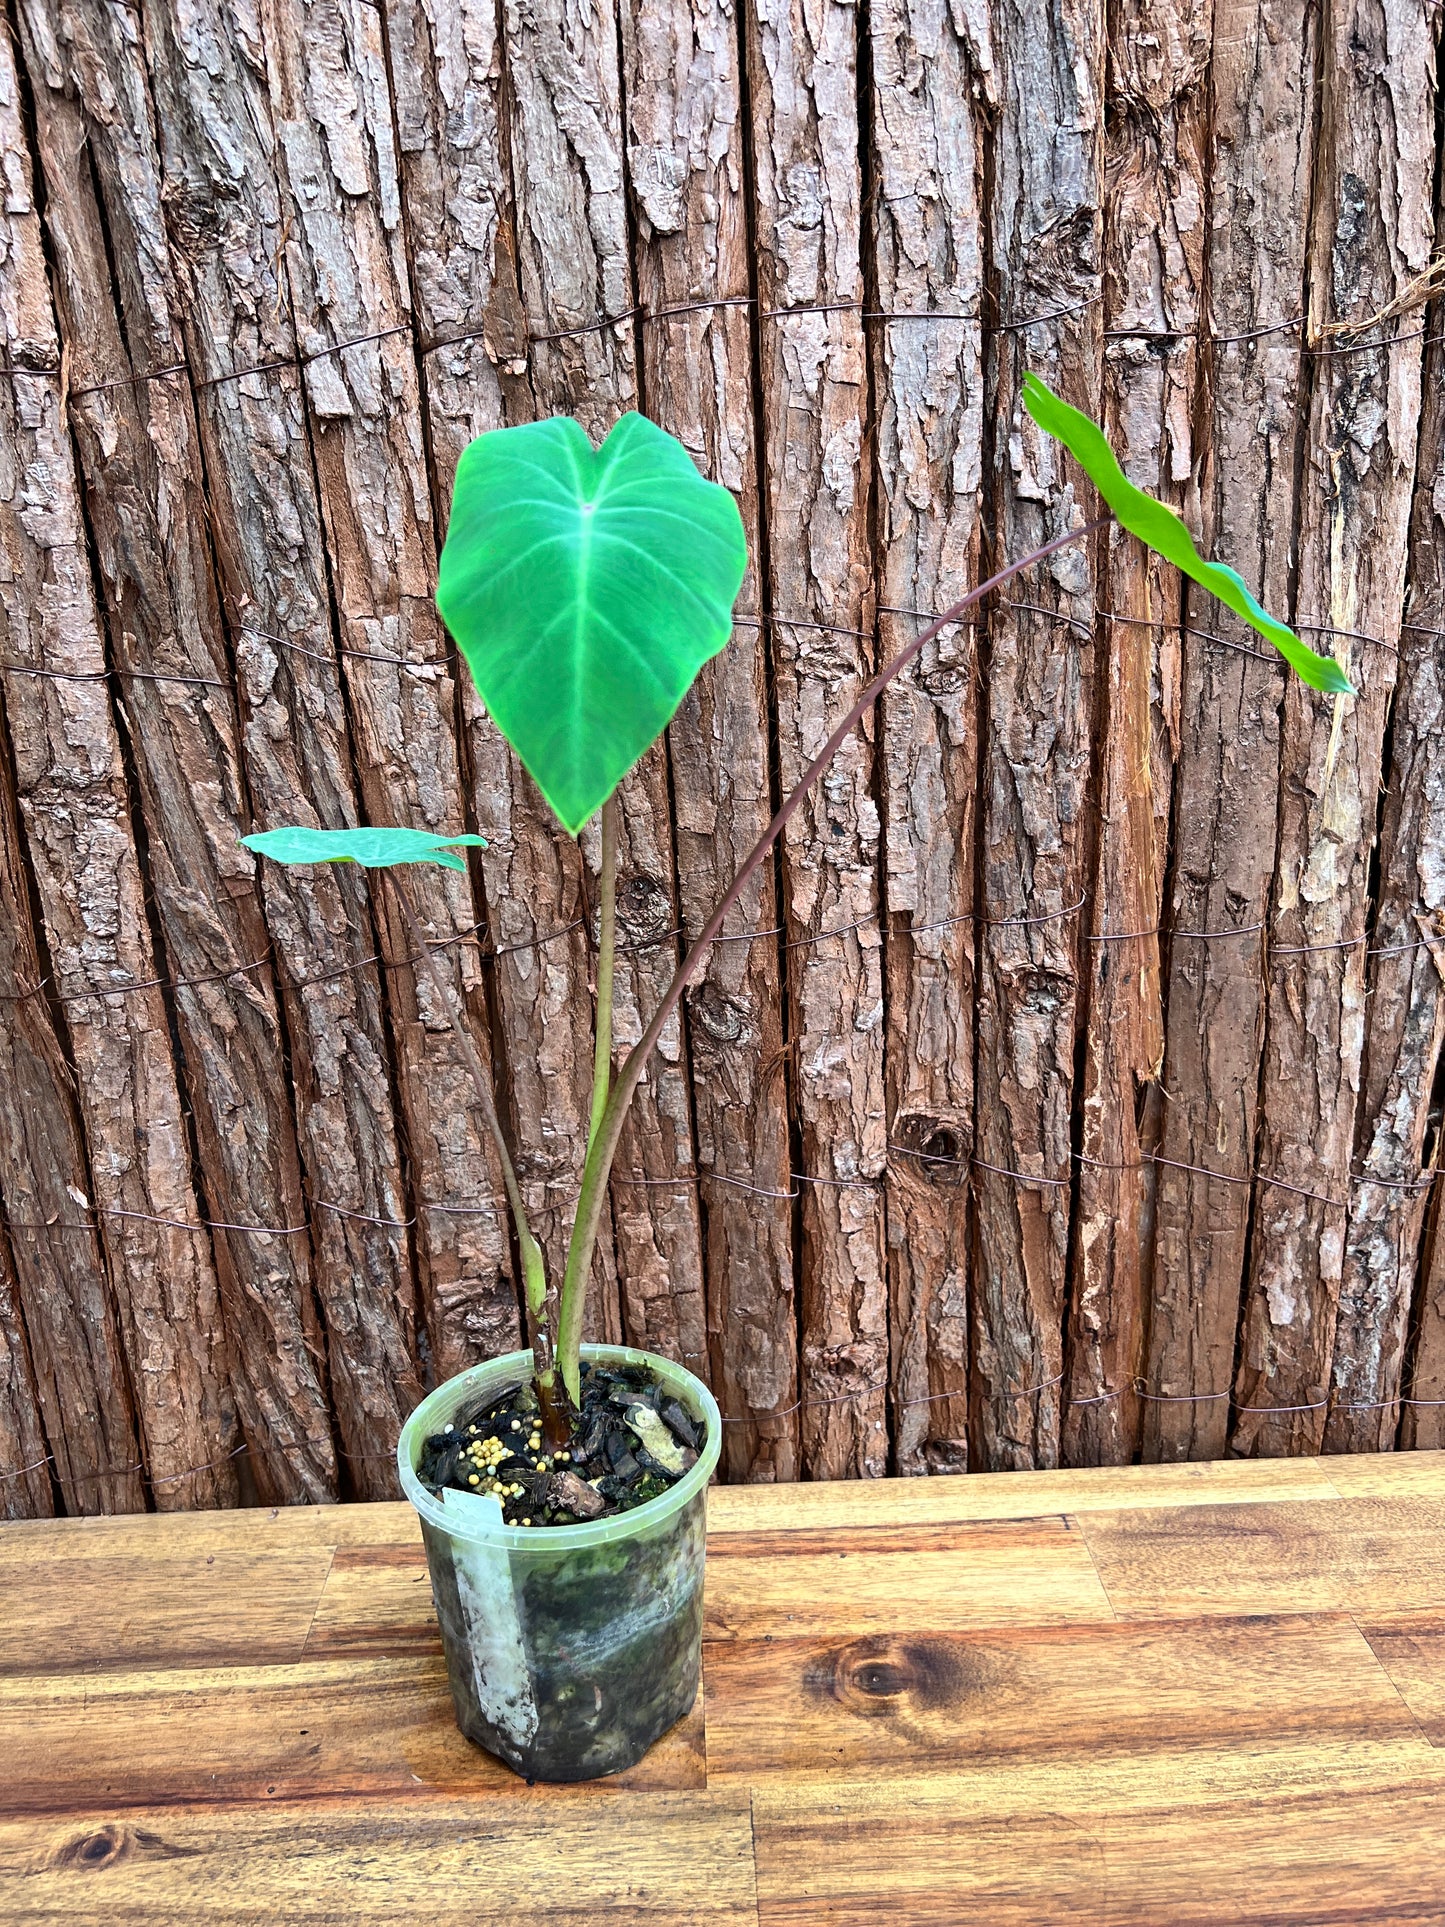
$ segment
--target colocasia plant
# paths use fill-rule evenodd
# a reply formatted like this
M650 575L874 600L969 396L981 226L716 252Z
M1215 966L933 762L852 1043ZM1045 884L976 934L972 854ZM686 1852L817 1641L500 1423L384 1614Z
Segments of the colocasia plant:
M562 418L483 434L461 457L440 573L437 603L488 711L570 836L601 812L601 849L593 1091L589 1136L564 1275L555 1291L530 1226L487 1077L438 971L396 868L426 860L462 869L461 846L483 844L480 835L437 836L409 829L277 829L242 839L256 852L282 863L352 862L387 871L422 967L430 970L471 1067L480 1108L500 1160L520 1254L538 1407L550 1447L561 1451L570 1440L580 1398L579 1351L587 1286L610 1173L626 1110L652 1051L734 902L837 750L875 700L931 640L1015 576L1102 527L1108 516L1084 523L1009 564L930 623L859 694L771 822L686 954L638 1043L614 1069L612 1039L618 785L663 732L703 664L725 647L746 564L745 536L736 504L724 488L703 480L683 445L638 414L627 414L595 450L576 422ZM1118 522L1217 598L1275 647L1304 682L1327 694L1353 693L1339 662L1316 653L1262 608L1234 570L1202 560L1181 518L1127 480L1099 426L1029 375L1023 404L1040 428L1067 445Z

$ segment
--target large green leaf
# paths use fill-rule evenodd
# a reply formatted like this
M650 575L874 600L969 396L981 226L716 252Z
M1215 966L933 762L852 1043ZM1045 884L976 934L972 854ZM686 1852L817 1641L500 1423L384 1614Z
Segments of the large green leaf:
M458 870L465 869L465 859L457 853L457 846L487 847L485 838L471 834L443 836L402 828L364 828L330 831L301 827L287 827L245 836L240 841L247 848L280 863L290 865L354 862L372 870L430 861Z
M1352 694L1354 689L1342 666L1332 657L1317 654L1259 604L1234 569L1202 560L1184 523L1172 510L1140 490L1125 476L1102 430L1086 415L1057 397L1035 374L1024 375L1023 403L1036 424L1069 447L1121 525L1210 592L1272 644L1306 684L1328 693Z
M731 630L731 610L746 568L746 543L738 508L726 490L703 479L683 445L635 412L623 416L596 451L577 422L565 417L486 433L469 444L459 463L436 600L490 713L568 831L575 835L665 728L703 663L724 648Z

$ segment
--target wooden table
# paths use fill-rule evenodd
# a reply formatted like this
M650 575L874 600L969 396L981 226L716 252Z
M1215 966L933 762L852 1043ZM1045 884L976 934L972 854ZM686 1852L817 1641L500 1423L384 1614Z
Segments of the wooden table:
M19 1524L0 1529L0 1921L452 1923L937 1923L1298 1923L1445 1922L1445 1453L715 1491L710 1506L705 1704L630 1774L583 1788L526 1787L461 1740L453 1725L414 1515L397 1505Z

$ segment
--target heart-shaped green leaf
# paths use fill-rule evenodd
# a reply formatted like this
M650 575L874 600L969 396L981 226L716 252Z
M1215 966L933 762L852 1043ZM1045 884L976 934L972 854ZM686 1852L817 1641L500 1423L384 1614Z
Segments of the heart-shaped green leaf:
M1031 417L1046 432L1064 443L1082 466L1120 524L1202 586L1270 642L1308 685L1327 693L1353 694L1353 685L1336 659L1316 653L1260 605L1235 571L1224 565L1205 562L1198 554L1185 524L1170 508L1143 492L1125 476L1103 432L1089 417L1057 397L1038 377L1029 372L1024 379L1022 400Z
M731 610L746 568L746 542L738 508L727 490L703 479L682 444L635 412L623 416L596 451L577 422L564 417L483 434L461 456L439 577L437 605L464 655L482 700L566 829L576 835L665 728L702 665L725 646L731 631Z
M483 837L471 834L443 836L402 828L364 828L330 831L301 827L285 827L240 838L246 848L282 864L295 865L353 862L373 870L423 862L434 862L458 870L465 870L465 859L457 853L457 846L488 847Z

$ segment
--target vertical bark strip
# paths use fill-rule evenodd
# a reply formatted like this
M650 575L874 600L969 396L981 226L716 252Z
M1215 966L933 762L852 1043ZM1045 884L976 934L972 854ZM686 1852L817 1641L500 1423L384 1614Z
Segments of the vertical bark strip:
M888 1247L895 1465L902 1473L967 1470L969 1223L966 1166L930 1161L960 1157L972 1142L977 751L976 635L972 625L941 635L884 695L880 718L888 947L888 1137L895 1147L888 1174ZM874 0L869 13L876 304L884 316L869 332L878 420L875 524L883 658L895 656L924 618L958 600L978 580L983 447L984 117L996 93L988 20L912 0Z
M1132 1460L1141 1412L1135 1389L1143 1361L1151 1273L1154 1173L1147 1160L1159 1136L1164 1028L1159 939L1174 767L1179 733L1181 577L1116 527L1109 530L1103 571L1107 606L1100 630L1106 662L1101 741L1100 826L1090 925L1088 1004L1081 1093L1082 1124L1073 1259L1069 1397L1063 1456L1071 1463L1120 1463ZM1144 13L1134 0L1119 0L1111 17L1104 251L1107 342L1103 420L1125 471L1148 492L1182 510L1194 469L1193 424L1205 245L1205 92L1212 0L1182 0Z
M5 1242L0 1239L0 1521L54 1516L54 1502L40 1416L40 1403L20 1311L13 1265Z
M143 1510L131 1395L100 1238L76 1206L92 1189L71 1075L39 987L45 974L36 945L7 747L0 750L0 1213L9 1232L14 1297L6 1312L5 1398L13 1415L8 1435L22 1455L10 1465L30 1464L47 1434L67 1513ZM43 539L22 538L34 459L68 461L54 376L13 374L0 384L0 540L0 660L25 660L25 612L38 612L63 591L63 579L82 557L59 554L60 582ZM30 188L11 42L0 40L0 145L15 159L0 236L0 304L4 317L6 359L12 368L52 355L55 343L44 298L37 220ZM0 1502L30 1513L52 1509L49 1467L6 1483ZM24 1416L26 1396L39 1400L29 1418ZM49 1230L64 1221L79 1228Z
M1406 325L1372 320L1424 271L1431 252L1434 115L1431 38L1421 0L1334 0L1324 15L1324 98L1311 245L1311 342L1347 352L1317 354L1300 519L1299 618L1337 625L1322 641L1348 663L1359 695L1322 700L1291 677L1285 695L1280 839L1272 932L1259 1163L1261 1173L1346 1203L1323 1202L1272 1186L1258 1185L1238 1387L1239 1406L1298 1405L1316 1408L1272 1416L1238 1410L1232 1449L1244 1455L1316 1450L1322 1440L1342 1274L1365 1016L1364 939L1386 716L1394 683L1420 404L1420 339L1373 348L1325 331L1340 324L1376 342ZM1302 956L1280 955L1283 946L1328 946Z
M754 0L747 23L762 357L762 379L780 777L789 789L874 668L874 602L865 442L866 385L854 9L836 1ZM872 790L874 752L871 720L845 747L785 832L783 865L794 1060L802 1128L802 1452L806 1477L876 1475L886 1468L887 1291L882 1176L886 1157L882 957L877 866L880 821Z
M704 472L733 491L743 511L750 562L737 607L746 613L760 609L759 532L737 20L731 0L661 6L635 0L623 17L630 173L637 227L637 298L645 309L643 370L648 414L687 446ZM768 1415L796 1403L797 1348L793 1274L790 1156L776 938L716 944L686 998L700 1168L725 1180L705 1184L707 1319L713 1388L733 1422L724 1437L724 1472L734 1479L789 1480L797 1475L798 1415ZM686 927L699 929L772 814L767 750L766 637L756 620L739 623L725 652L705 667L670 731L679 902ZM738 905L733 927L740 933L771 929L775 921L775 875L765 863ZM679 1328L658 1333L681 1344L684 1363L697 1339ZM614 1217L622 1231L626 1191L614 1190ZM636 1286L627 1279L630 1329Z
M1229 1435L1231 1379L1251 1201L1249 1185L1215 1181L1181 1165L1242 1176L1253 1170L1264 997L1261 957L1276 838L1283 666L1186 633L1177 781L1179 838L1170 915L1175 934L1169 960L1161 1165L1156 1172L1155 1240L1141 1451L1148 1461L1221 1457ZM1294 484L1304 398L1299 329L1289 325L1303 310L1315 95L1316 13L1302 0L1282 10L1216 0L1207 260L1208 396L1203 415L1199 502L1204 552L1238 570L1269 609L1289 610L1292 584ZM1218 631L1252 649L1255 638L1217 606L1192 593L1187 603L1191 629ZM1241 935L1191 939L1178 932L1234 930Z
M100 1237L76 1205L92 1192L71 1075L38 987L44 975L34 939L7 753L0 760L0 1215L9 1234L16 1298L14 1321L24 1320L36 1395L35 1436L45 1427L67 1514L144 1510L130 1388ZM8 658L13 635L0 619L0 649ZM11 430L4 391L0 390L0 421ZM7 598L22 587L6 571ZM49 1506L49 1469L40 1481ZM20 1374L17 1350L8 1369ZM25 589L45 593L34 579Z
M973 1463L987 1469L1019 1469L1057 1464L1060 1442L1062 1350L1069 1226L1071 1118L1087 856L1093 675L1094 564L1086 550L1071 546L997 604L992 616L981 756L983 898L978 993L974 1196L976 1216ZM1018 401L1023 372L1031 368L1070 401L1098 415L1101 359L1102 10L1095 0L1004 0L995 16L1001 106L993 140L992 224L998 329L993 336L989 383L993 417L994 567L1077 525L1089 512L1062 449L1036 430Z
M63 1223L82 1224L98 1210L115 1290L147 1467L160 1507L234 1504L236 1427L212 1246L192 1180L187 1130L147 914L70 440L61 379L11 380L14 468L0 520L6 581L2 681L18 805L38 898L55 994L63 1000L93 1185L54 1200ZM6 254L0 264L7 363L55 369L61 353L28 179L22 172L11 181ZM22 22L23 53L41 109L52 203L63 220L85 142L51 18L27 13ZM112 1364L100 1357L106 1446L119 1445L128 1464ZM110 311L109 275L103 250L87 264L93 307ZM106 337L99 316L84 333L87 349ZM88 1309L98 1337L104 1318L92 1298Z
M1407 622L1402 626L1390 769L1381 833L1380 898L1372 930L1371 987L1356 1165L1371 1180L1352 1187L1332 1379L1336 1404L1325 1433L1326 1451L1391 1450L1402 1416L1397 1405L1422 1234L1431 1192L1418 1183L1432 1127L1437 1172L1439 1119L1431 1114L1445 1033L1445 355L1437 338L1427 346L1419 459L1410 536ZM1440 1279L1445 1253L1437 1231L1435 1270L1422 1294L1412 1397L1439 1398L1445 1352ZM1444 1430L1440 1407L1406 1408L1403 1438L1408 1445L1438 1446ZM1432 337L1445 329L1441 303L1428 314ZM1349 1404L1378 1408L1350 1413Z
M443 831L463 828L464 810L457 760L456 691L433 603L436 551L414 348L392 116L378 12L361 0L271 0L260 12L260 31L280 193L280 250L295 335L328 556L362 809L370 822ZM438 1378L518 1343L519 1312L499 1169L475 1101L469 1068L429 976L407 965L410 939L392 892L384 886L371 895L389 976L391 1030L417 1208L417 1253L431 1364ZM409 869L404 886L432 939L448 944L437 957L450 995L460 1001L484 1064L491 1062L481 963L474 945L450 941L479 920L467 876L433 866ZM229 30L244 42L248 24L237 9ZM264 378L293 380L284 369Z
M296 345L280 263L281 213L261 51L218 4L156 13L149 46L168 244L196 391L224 621L232 636L241 718L240 750L255 829L299 822L338 829L359 819L340 665L336 658L325 570L325 543L299 383L279 369L231 381L230 372L295 359ZM299 871L263 863L260 876L268 930L278 956L315 1253L315 1282L327 1336L332 1394L349 1490L369 1499L396 1493L395 1439L420 1390L416 1359L416 1305L380 984L365 879L360 871L332 866Z
M251 859L237 844L248 825L238 738L206 530L205 493L189 385L183 376L150 377L183 361L141 47L132 16L91 0L76 0L39 19L39 7L26 9L33 46L54 26L37 116L75 431L111 644L125 699L121 718L134 760L157 915L163 932L206 1192L212 1215L225 1225L294 1227L277 1235L221 1228L215 1248L238 1410L262 1497L290 1502L335 1497L336 1468L279 1014L269 971L255 968L269 948ZM50 80L50 58L60 63L61 85Z

